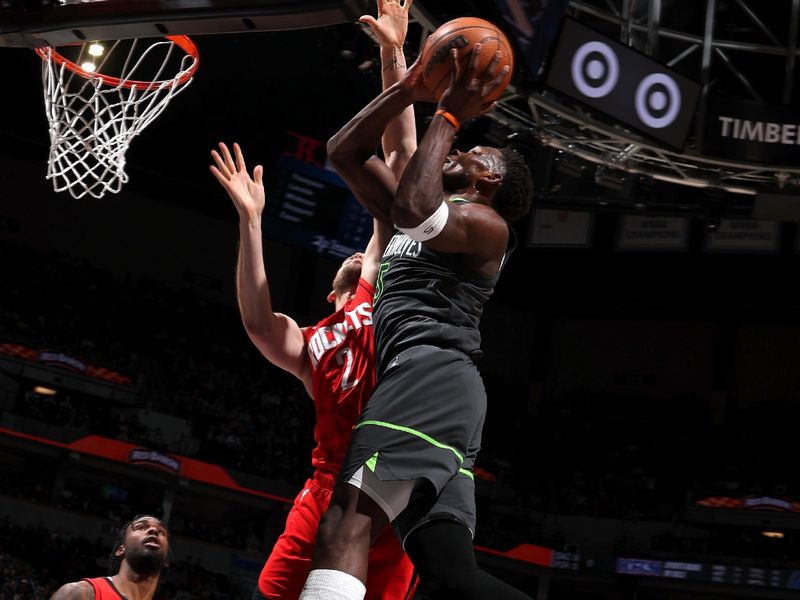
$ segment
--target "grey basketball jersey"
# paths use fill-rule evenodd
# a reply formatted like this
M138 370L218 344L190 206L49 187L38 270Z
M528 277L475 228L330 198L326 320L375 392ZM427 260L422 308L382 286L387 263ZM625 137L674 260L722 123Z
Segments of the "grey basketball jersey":
M401 233L395 233L383 254L376 290L374 305L375 334L378 357L378 373L382 371L394 356L411 346L428 345L456 349L473 358L481 356L479 324L484 305L493 292L499 273L490 278L482 278L461 263L459 255L437 252Z

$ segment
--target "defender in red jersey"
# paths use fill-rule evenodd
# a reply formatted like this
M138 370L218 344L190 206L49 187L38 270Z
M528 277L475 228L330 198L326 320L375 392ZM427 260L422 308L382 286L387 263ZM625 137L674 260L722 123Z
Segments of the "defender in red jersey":
M358 281L354 292L340 309L314 326L303 329L311 375L312 393L316 410L315 440L317 444L311 454L315 472L298 495L288 516L284 532L277 541L261 573L258 586L261 594L270 599L297 598L310 569L313 550L319 520L329 505L332 490L355 423L375 384L372 314L373 287L363 276ZM370 552L367 598L400 600L409 597L415 586L413 568L391 528L387 528ZM357 273L364 260L371 260L369 248L365 257L356 254L345 261L336 279L347 279ZM360 268L367 277L372 278L371 268L365 265ZM334 289L341 285L335 281Z
M156 593L164 570L168 567L170 553L168 532L161 520L148 514L136 517L121 528L112 550L110 571L114 574L108 577L88 578L65 584L54 593L50 600L123 600L135 598L143 600L152 600Z
M250 178L239 146L235 144L233 155L223 143L218 151L211 151L215 164L210 169L231 198L239 214L240 242L237 275L237 296L243 323L249 336L268 361L299 378L315 403L316 419L314 434L316 445L311 455L314 473L297 496L287 518L285 529L270 553L258 581L259 592L270 600L297 600L310 569L319 520L327 508L355 424L375 385L375 363L372 316L372 301L381 255L392 233L392 227L374 220L374 233L364 253L357 253L345 260L335 276L328 300L334 304L335 312L311 327L300 327L290 316L273 312L263 256L261 218L265 204L262 166L256 166ZM371 600L402 600L412 596L416 583L415 572L392 529L387 527L369 553L369 572L366 597ZM396 0L379 0L378 19L362 17L380 43L383 87L393 85L407 69L402 49L407 29L409 1L402 5ZM386 163L399 177L417 145L414 114L411 108L395 119L383 134L382 142Z

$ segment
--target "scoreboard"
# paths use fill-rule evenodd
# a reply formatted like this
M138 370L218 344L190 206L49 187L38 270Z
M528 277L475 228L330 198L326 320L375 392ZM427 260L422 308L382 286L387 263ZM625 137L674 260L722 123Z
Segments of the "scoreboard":
M800 571L732 565L625 558L617 558L615 573L624 574L662 577L666 578L718 583L789 589L800 589Z
M625 575L684 580L696 582L704 582L778 589L800 590L800 570L778 569L739 565L675 561L628 557L614 557L592 558L576 554L554 553L554 558L550 566L555 569L595 571Z
M750 585L763 587L796 589L800 591L800 571L791 571L776 569L713 564L709 567L708 580L721 583Z

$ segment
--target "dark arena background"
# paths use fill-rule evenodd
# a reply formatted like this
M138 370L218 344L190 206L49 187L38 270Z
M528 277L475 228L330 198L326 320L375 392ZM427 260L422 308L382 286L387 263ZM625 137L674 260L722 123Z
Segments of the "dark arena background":
M799 0L415 0L405 50L410 63L437 26L460 15L482 16L504 28L516 48L515 74L494 112L461 128L456 145L511 145L524 154L536 176L535 210L515 227L520 244L485 311L481 369L490 399L483 444L476 470L478 513L475 549L481 566L540 600L700 600L797 598L800 591L800 366L800 233L800 112L797 108ZM313 407L299 383L265 361L244 333L236 306L234 275L238 235L236 211L207 169L217 141L240 142L251 164L264 164L267 189L265 256L275 308L309 324L327 314L326 295L340 259L365 244L370 223L338 176L326 166L325 141L381 89L377 43L357 16L376 13L375 2L0 0L0 64L4 79L0 117L0 599L48 598L62 583L105 573L114 531L136 513L153 512L169 524L175 560L158 598L249 600L258 573L284 522L291 500L311 470ZM201 59L193 80L129 146L126 181L117 194L75 197L47 180L49 141L42 86L42 60L32 49L94 37L113 39L188 33ZM436 106L418 104L418 130L423 132Z

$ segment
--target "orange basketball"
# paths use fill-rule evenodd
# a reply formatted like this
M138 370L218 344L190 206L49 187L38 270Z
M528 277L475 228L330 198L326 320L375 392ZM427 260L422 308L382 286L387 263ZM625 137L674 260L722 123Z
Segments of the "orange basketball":
M501 54L498 66L498 71L508 64L509 70L500 86L487 98L487 102L496 100L502 93L512 77L514 65L513 51L506 35L494 24L484 19L473 17L460 17L444 23L427 38L423 47L420 60L423 66L423 81L437 101L450 84L452 59L450 53L453 48L458 49L459 65L463 68L469 68L472 47L477 43L481 44L480 59L478 66L478 74L484 69L492 59L498 50Z

